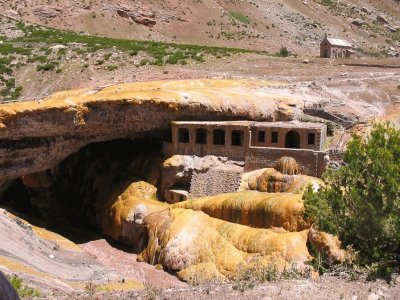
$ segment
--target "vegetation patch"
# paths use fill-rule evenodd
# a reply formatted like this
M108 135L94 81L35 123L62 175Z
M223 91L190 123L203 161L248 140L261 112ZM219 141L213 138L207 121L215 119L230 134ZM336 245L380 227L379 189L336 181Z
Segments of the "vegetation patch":
M374 125L372 132L365 138L354 134L344 155L344 161L345 165L337 170L328 170L323 176L324 186L316 193L311 188L304 194L305 208L305 216L312 220L319 229L337 235L345 247L352 247L355 251L354 262L362 266L367 266L375 270L377 274L388 273L399 269L400 259L400 131L388 123Z
M246 15L243 14L239 12L231 12L230 11L229 16L232 18L239 21L240 22L244 23L245 24L249 24L250 22L250 18Z
M11 277L7 276L7 278L9 281L11 285L16 291L21 298L37 298L41 296L39 291L30 287L25 285L20 277L19 277L15 275Z
M288 57L290 54L289 49L288 51L287 47L282 46L280 49L280 51L275 54L278 57Z
M300 271L298 267L294 264L285 268L281 271L273 265L265 267L260 267L256 262L255 266L246 268L239 268L238 273L235 277L231 278L232 289L239 291L243 293L247 290L254 288L256 285L267 282L282 280L294 279L309 278L311 277L311 269Z

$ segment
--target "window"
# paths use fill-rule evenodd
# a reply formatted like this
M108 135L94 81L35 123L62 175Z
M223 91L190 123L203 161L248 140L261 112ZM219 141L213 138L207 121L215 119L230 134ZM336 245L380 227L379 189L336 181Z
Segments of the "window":
M205 129L197 129L196 132L196 144L207 144L207 130Z
M264 143L265 141L265 131L258 131L258 142L260 143Z
M315 145L315 133L308 133L308 144L311 145Z
M214 145L225 145L225 132L224 130L216 129L213 132L213 141Z
M278 143L278 132L276 131L272 131L271 136L271 143Z
M232 132L232 136L231 145L234 146L243 146L243 131L237 130L233 130Z
M179 128L179 143L189 143L189 129L187 128Z

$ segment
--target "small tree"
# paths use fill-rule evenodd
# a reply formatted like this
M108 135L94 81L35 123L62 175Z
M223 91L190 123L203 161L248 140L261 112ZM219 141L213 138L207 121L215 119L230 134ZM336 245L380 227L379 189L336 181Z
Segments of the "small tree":
M359 253L358 262L362 264L368 264L376 262L394 260L400 263L400 131L388 124L375 124L371 133L365 139L358 135L353 136L344 155L345 165L337 170L329 170L323 175L324 185L317 194L310 189L304 194L306 217L311 218L320 229L338 235L344 246L351 245Z
M279 53L278 54L279 56L284 57L288 57L290 53L288 49L287 48L287 47L282 46L280 49Z

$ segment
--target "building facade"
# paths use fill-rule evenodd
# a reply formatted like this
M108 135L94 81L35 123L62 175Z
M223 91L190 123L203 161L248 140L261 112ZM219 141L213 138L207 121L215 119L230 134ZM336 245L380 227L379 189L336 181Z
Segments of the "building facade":
M325 37L321 43L320 46L320 57L323 58L350 58L353 53L354 53L353 48L351 44L345 40L336 38L328 38L326 34Z
M179 121L171 123L172 142L164 146L166 156L178 155L194 155L202 157L209 155L229 157L229 159L244 162L246 172L269 167L275 167L278 160L284 156L294 157L300 166L300 173L307 175L320 177L325 169L325 163L324 158L326 153L323 149L326 138L327 127L324 123L289 122L264 122L234 121L220 122Z

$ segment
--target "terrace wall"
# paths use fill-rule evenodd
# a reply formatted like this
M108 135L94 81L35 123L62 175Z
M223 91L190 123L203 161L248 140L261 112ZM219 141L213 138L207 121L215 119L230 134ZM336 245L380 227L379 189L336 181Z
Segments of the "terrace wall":
M317 177L321 177L325 169L325 157L326 153L322 151L317 151L301 149L273 148L254 147L250 147L247 153L245 161L245 172L248 172L263 168L275 168L279 159L284 156L292 157L296 160L300 167L300 173L306 175Z

